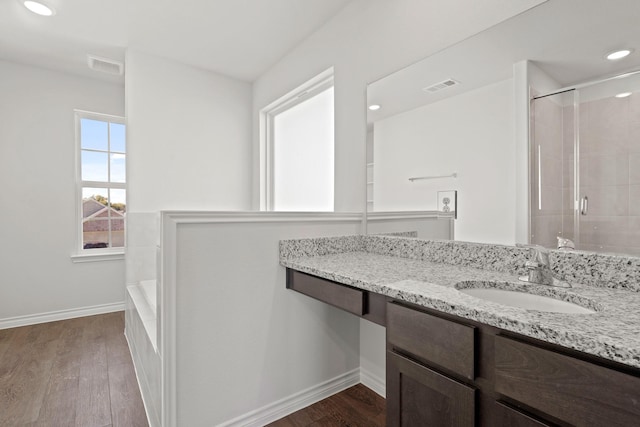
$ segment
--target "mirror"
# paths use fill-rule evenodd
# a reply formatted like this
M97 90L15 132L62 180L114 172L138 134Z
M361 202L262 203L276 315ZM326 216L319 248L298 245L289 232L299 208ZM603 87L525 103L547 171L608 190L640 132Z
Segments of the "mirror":
M367 211L437 211L442 204L438 193L457 191L455 240L510 244L532 242L555 248L559 237L571 239L579 249L640 255L640 179L640 98L638 76L592 84L588 83L640 69L640 34L637 30L640 3L633 0L619 0L605 5L599 0L550 0L542 4L367 86L367 106L377 105L381 108L367 111ZM606 53L629 47L633 53L616 61L606 60ZM531 98L560 91L571 91L571 95L547 96L535 102ZM580 215L580 202L588 194L589 212ZM611 97L624 91L633 93L625 98ZM557 108L541 110L543 100ZM604 100L600 109L595 108L596 99Z
M640 115L640 71L578 87L570 90L533 97L530 107L530 163L532 171L530 185L531 203L530 242L549 247L556 245L574 247L584 250L640 255L640 224L637 220L640 213L640 127L637 122Z

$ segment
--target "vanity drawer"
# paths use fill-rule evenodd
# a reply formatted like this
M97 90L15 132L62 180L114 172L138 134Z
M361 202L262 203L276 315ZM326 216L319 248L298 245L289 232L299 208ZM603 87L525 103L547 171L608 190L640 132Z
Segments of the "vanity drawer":
M540 421L511 407L500 402L496 401L495 404L495 419L493 425L497 426L520 427L551 427L552 425Z
M331 281L290 269L287 269L287 288L291 289L344 310L360 316L365 315L365 292L361 290L348 287Z
M549 415L577 426L592 426L596 425L619 426L639 425L640 419L640 378L566 355L534 346L502 336L496 336L495 341L495 390L499 393Z
M402 350L469 379L474 379L475 355L475 328L448 320L394 303L389 303L387 307L387 342L395 348Z

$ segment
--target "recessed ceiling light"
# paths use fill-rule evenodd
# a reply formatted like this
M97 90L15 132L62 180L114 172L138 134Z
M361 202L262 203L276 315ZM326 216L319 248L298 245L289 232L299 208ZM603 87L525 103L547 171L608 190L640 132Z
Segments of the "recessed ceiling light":
M39 15L44 16L52 16L55 14L55 10L51 7L41 2L31 0L27 0L23 2L23 3L26 8L32 12Z
M629 92L623 92L625 93L620 93L614 96L617 98L624 98L629 96L633 93Z
M607 60L617 60L623 58L627 56L631 53L631 49L622 49L624 50L620 50L612 52L606 55Z
M369 106L369 110L374 111L378 110L382 107L381 106L377 104L373 104Z

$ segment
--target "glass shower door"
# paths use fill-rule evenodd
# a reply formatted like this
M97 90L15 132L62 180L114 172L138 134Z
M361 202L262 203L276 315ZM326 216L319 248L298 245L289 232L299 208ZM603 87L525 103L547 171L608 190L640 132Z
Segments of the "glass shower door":
M530 188L530 242L552 248L558 247L558 237L572 239L576 249L640 256L640 73L632 73L619 77L606 79L592 84L577 85L577 89L535 98L531 101Z
M558 237L578 240L575 232L577 216L575 207L576 193L576 162L574 154L577 144L575 119L577 91L572 90L531 100L530 147L530 242L550 248L557 247Z
M640 91L640 76L634 76L611 80L580 89L578 162L580 166L578 185L579 198L577 232L579 249L606 252L640 255Z

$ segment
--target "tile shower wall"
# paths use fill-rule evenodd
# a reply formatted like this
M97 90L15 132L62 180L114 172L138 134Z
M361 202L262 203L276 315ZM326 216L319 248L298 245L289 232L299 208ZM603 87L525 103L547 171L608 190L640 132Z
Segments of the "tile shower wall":
M144 281L157 279L157 249L159 245L160 231L160 217L158 212L129 212L127 215L127 233L126 238L127 242L126 255L126 286L137 285Z
M589 208L588 215L580 217L580 249L593 250L640 255L640 93L637 92L626 98L607 97L580 104L580 196L587 195L589 199Z

